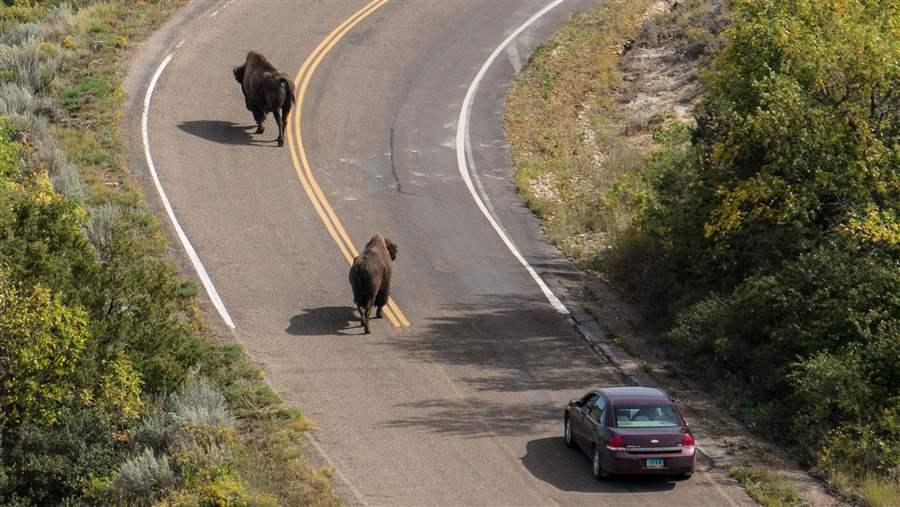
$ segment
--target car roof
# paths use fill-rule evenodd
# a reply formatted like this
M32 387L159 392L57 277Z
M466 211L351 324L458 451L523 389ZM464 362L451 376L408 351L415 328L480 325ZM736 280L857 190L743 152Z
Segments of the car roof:
M638 403L651 401L662 402L671 402L667 394L658 388L627 386L624 387L606 387L595 389L595 392L605 394L608 399L614 403Z

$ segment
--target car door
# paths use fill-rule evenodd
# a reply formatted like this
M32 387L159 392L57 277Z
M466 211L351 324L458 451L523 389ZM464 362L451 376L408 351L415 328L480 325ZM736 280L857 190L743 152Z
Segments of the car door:
M598 393L590 393L583 398L581 403L576 412L576 416L572 426L573 437L578 445L587 452L590 450L590 432L591 423L589 419L590 415L590 411L599 397Z
M590 406L585 412L585 449L590 450L596 442L596 444L602 446L601 430L605 420L605 413L607 404L604 396L599 396L592 401Z

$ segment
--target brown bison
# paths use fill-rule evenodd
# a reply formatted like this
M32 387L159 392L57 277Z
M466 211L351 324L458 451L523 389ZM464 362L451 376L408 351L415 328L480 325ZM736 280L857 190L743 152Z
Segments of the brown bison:
M366 334L370 333L369 323L371 308L376 306L376 318L382 318L382 307L388 302L392 271L392 261L396 260L397 250L397 245L380 234L375 234L366 245L364 249L353 261L349 274L349 278L353 293L354 301L360 314L361 322Z
M264 133L263 123L268 112L272 112L279 130L277 141L279 147L283 146L283 134L289 113L295 101L295 89L289 75L279 71L260 53L249 51L244 64L233 69L234 78L240 83L245 99L246 108L252 112L257 125L256 134Z

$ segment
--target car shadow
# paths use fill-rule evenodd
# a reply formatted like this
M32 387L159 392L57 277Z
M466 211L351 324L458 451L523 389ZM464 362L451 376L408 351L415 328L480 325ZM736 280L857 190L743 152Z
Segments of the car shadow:
M298 314L290 318L289 325L285 331L289 334L295 336L311 336L334 335L343 336L362 335L362 329L355 309L349 306L307 308Z
M176 126L181 130L187 133L206 140L220 144L237 145L277 146L274 139L266 140L255 138L253 134L256 128L256 124L237 124L229 121L213 120L183 121ZM277 135L277 126L272 125L275 129Z
M526 453L522 460L523 466L536 478L564 491L588 492L613 494L620 493L651 492L669 491L675 488L677 483L669 478L661 477L642 477L620 476L598 481L592 477L589 458L578 449L568 449L565 445L562 437L552 437L529 441L526 445Z

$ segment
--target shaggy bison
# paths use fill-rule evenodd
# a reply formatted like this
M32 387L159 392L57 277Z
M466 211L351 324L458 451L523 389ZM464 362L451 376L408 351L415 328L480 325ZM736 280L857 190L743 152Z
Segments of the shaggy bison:
M372 306L376 306L376 318L382 318L382 307L387 303L392 273L392 261L396 259L397 251L397 245L380 234L375 234L366 245L364 249L353 261L349 274L349 278L353 293L354 301L360 314L361 322L366 334L370 333L369 321Z
M233 69L234 77L241 85L247 109L251 111L257 126L257 134L264 133L263 123L268 112L272 112L279 130L277 141L278 147L283 146L283 134L289 113L295 101L295 92L293 83L288 75L279 71L260 53L249 51L244 64Z

